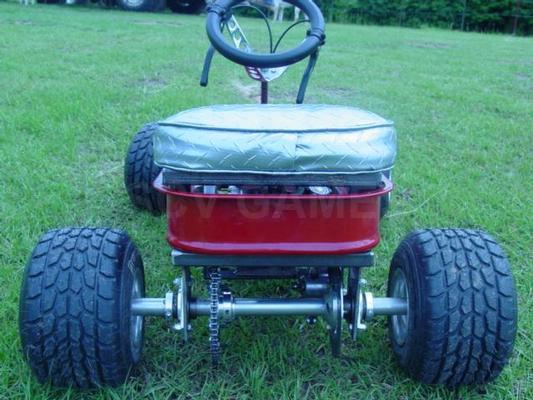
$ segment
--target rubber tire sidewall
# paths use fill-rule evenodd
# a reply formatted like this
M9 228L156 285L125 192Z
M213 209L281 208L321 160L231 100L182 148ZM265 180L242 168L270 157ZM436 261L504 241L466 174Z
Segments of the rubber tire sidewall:
M141 341L140 347L136 355L131 347L131 319L132 289L135 273L139 274L141 285L141 297L145 297L144 269L141 257L133 242L129 239L122 264L120 288L120 301L119 310L121 318L120 325L121 338L123 346L123 354L126 355L131 364L135 365L140 361L143 347L143 341ZM144 322L142 328L142 335L144 338ZM132 271L132 268L136 268L138 271Z
M158 216L166 212L166 195L157 191L153 186L153 182L162 170L154 161L153 134L156 129L156 124L145 124L135 135L132 139L128 148L124 161L124 185L131 202L135 207L149 211L153 215ZM142 141L149 140L145 147L139 146L138 139L142 144ZM137 157L139 152L141 152L141 158ZM145 176L147 171L149 176ZM139 169L142 172L138 173Z
M389 328L389 337L393 351L397 356L401 365L408 369L412 373L419 370L423 360L422 348L421 343L425 343L426 339L423 329L423 322L426 316L423 312L422 300L425 294L425 289L421 280L422 274L418 273L417 269L422 267L418 264L415 249L404 241L397 250L392 261L388 281L387 296L392 297L391 288L391 281L396 269L400 269L404 273L409 297L409 316L407 329L408 333L404 344L400 345L395 341L392 333L392 329Z
M32 253L25 269L21 287L19 305L19 331L23 354L40 383L50 382L62 386L71 386L83 388L98 387L105 385L117 386L123 383L132 369L140 360L143 346L144 330L144 322L142 327L141 338L137 351L132 351L130 338L131 328L131 315L132 289L134 274L137 273L140 280L140 296L145 296L144 269L141 256L134 243L126 233L118 230L89 228L69 228L58 230L52 230L43 235ZM65 251L87 251L71 247L67 248L63 245L49 248L45 253L36 254L40 245L48 241L52 245L58 236L63 234L76 241L81 235L87 241L93 240L87 234L88 230L93 235L99 235L102 240L97 252L110 251L102 249L111 243L118 250L114 259L116 281L113 287L113 303L109 305L116 319L115 329L106 331L105 347L113 343L120 351L120 358L105 362L120 363L112 374L102 375L83 370L83 384L78 385L79 380L74 381L72 376L57 375L57 369L50 369L50 357L45 354L46 350L42 349L35 353L30 349L43 347L40 330L35 321L35 313L30 311L29 299L35 298L36 292L41 298L41 304L49 299L49 292L54 286L43 287L42 282L47 273L48 263L58 256L62 257ZM58 331L66 315L59 316L51 315L55 327L52 335L54 342L59 337L65 337L70 340L68 332ZM97 341L87 350L83 350L84 354L98 354L89 368L97 368L102 350ZM99 331L98 317L91 315L91 322L85 320L82 330ZM68 297L64 301L80 300L85 290L82 286L81 291L73 291L69 285ZM107 241L107 233L118 235L119 241ZM35 272L43 268L44 275L40 280L35 278ZM52 356L52 363L66 354ZM76 272L82 275L84 280L84 268ZM87 286L94 290L98 283ZM99 307L98 303L94 303L95 310ZM30 280L30 273L34 274L34 278ZM69 353L69 358L77 357ZM71 264L69 268L74 268ZM97 380L92 379L96 376Z
M389 275L388 296L392 295L395 272L399 269L404 273L409 301L407 329L404 346L395 341L392 317L389 317L389 334L392 348L400 365L412 377L420 382L430 384L442 384L450 388L466 385L488 384L499 376L511 356L517 332L517 304L516 287L510 266L504 251L492 236L482 231L467 229L435 228L412 232L402 242L394 254Z

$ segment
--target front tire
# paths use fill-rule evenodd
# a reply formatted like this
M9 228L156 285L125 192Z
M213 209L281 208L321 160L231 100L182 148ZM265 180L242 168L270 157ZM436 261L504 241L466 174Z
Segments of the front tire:
M124 170L124 184L132 204L141 209L147 210L154 215L160 215L166 210L166 197L153 187L153 182L162 170L154 162L152 137L157 128L157 124L147 124L135 135L130 145L125 159Z
M458 229L430 229L416 231L405 238L394 255L389 275L388 296L406 298L410 307L407 316L389 316L389 334L393 351L400 365L414 379L426 384L443 384L449 387L456 387L460 385L485 384L495 379L506 364L511 354L517 329L517 302L515 286L508 261L501 248L491 236L481 231Z
M43 235L34 250L25 270L20 299L19 324L23 353L37 379L41 382L49 382L56 386L70 386L82 388L100 387L104 385L115 386L122 384L132 369L140 361L143 339L143 318L131 315L131 303L133 298L144 297L144 272L140 254L127 234L120 230L84 228L70 228L50 231Z

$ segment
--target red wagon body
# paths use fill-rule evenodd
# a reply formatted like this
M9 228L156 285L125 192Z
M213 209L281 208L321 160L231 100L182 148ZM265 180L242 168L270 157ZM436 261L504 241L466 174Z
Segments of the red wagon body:
M168 241L173 248L188 252L219 254L342 254L367 251L379 243L380 237L378 227L380 214L379 197L392 190L392 183L388 180L383 188L356 194L323 196L315 195L253 195L203 194L184 192L164 187L159 178L155 183L156 188L167 195Z

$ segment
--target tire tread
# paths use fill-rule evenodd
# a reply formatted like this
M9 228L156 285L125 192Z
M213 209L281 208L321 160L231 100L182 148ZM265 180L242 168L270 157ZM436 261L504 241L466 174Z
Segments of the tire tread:
M48 231L39 241L28 263L21 293L19 322L23 352L39 381L49 381L56 386L72 386L84 388L106 385L116 386L124 381L129 369L121 348L119 317L120 292L117 288L123 252L106 253L108 243L123 250L130 239L124 232L111 229L70 228ZM102 295L102 288L106 288L106 295ZM88 279L88 274L95 277Z
M147 210L155 215L159 215L164 211L166 203L165 196L154 189L152 184L161 171L161 168L154 164L152 137L157 128L157 124L146 124L134 137L130 145L125 159L124 176L124 181L126 189L131 201L136 207Z
M512 351L516 331L517 307L515 287L509 264L503 251L493 238L485 232L467 229L426 229L413 232L404 240L404 244L412 249L420 261L421 284L426 294L422 299L423 323L423 339L421 354L422 363L410 371L416 378L425 383L443 384L450 387L486 383L498 376L507 362Z

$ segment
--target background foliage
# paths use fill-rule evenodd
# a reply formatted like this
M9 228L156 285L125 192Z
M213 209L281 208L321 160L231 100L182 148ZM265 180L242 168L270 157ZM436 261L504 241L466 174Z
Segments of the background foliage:
M418 27L425 25L472 31L518 33L528 35L533 34L533 0L354 0L316 0L323 10L329 21L341 22Z
M223 399L248 400L364 399L381 400L528 400L533 399L533 194L533 38L467 33L441 29L416 29L331 23L327 27L328 38L307 91L306 102L348 105L370 110L396 122L399 152L394 172L395 187L391 209L381 226L382 241L376 251L376 265L363 271L369 290L380 296L385 295L388 264L397 245L408 231L424 227L456 226L487 230L500 240L510 259L519 295L519 328L513 358L498 380L484 388L461 388L457 393L438 386L421 385L409 379L398 367L390 352L385 319L376 318L354 343L344 329L342 359L329 357L328 332L321 319L312 327L302 318L243 318L222 329L223 365L217 373L210 368L206 319L194 320L192 340L185 346L180 336L168 331L163 319L148 319L143 361L124 386L85 392L38 385L21 357L17 319L20 286L25 263L38 238L48 229L65 226L111 226L126 229L137 243L145 262L148 295L155 298L170 289L179 271L170 264L165 217L156 218L132 208L123 186L123 158L134 132L146 122L160 120L182 110L213 104L257 103L260 87L240 68L218 55L214 57L208 88L200 88L198 82L208 42L205 33L205 17L166 13L137 13L93 7L22 6L0 1L0 253L0 400L154 400ZM237 296L281 297L294 295L287 281L231 282ZM305 62L290 67L284 76L272 84L271 99L274 103L294 101ZM257 19L238 19L252 42L265 36L264 23ZM303 24L288 37L298 44L307 29ZM272 23L276 38L291 23ZM200 270L195 272L197 293L203 289Z

